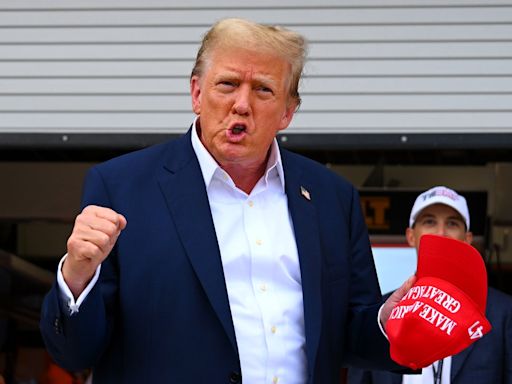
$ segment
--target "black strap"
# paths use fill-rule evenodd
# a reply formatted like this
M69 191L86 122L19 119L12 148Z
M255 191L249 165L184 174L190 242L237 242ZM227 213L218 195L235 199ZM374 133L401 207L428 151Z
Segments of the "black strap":
M434 384L441 384L442 375L443 361L444 360L439 360L438 362L437 369L435 368L435 364L432 364L432 366L434 381L433 379Z

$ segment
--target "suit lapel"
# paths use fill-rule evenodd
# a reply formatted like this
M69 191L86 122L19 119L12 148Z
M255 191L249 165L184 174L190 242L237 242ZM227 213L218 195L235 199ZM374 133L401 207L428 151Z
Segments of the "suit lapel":
M168 151L163 170L159 177L159 183L187 254L212 306L220 320L235 350L237 350L236 341L226 288L220 253L202 174L190 142L190 130L189 133L177 141ZM314 370L322 324L321 291L321 252L319 232L314 204L315 192L303 178L300 168L289 161L285 151L283 151L283 166L285 170L286 192L298 250L302 281L307 359L310 370ZM311 195L309 200L304 193L304 189Z
M222 324L235 350L237 349L236 341L229 304L222 265L221 258L210 208L200 167L191 145L190 130L189 133L177 141L173 147L169 148L163 171L160 175L159 180L160 187L165 198L183 245L198 278L211 304Z
M316 209L313 203L315 196L315 192L302 175L301 169L289 160L286 151L282 151L283 167L285 172L286 192L298 250L301 273L304 308L304 315L307 359L310 372L314 371L322 320L321 315L322 311L321 282L321 252L319 232L317 222Z
M460 372L462 367L463 366L465 361L471 352L474 346L474 343L456 355L455 354L452 358L450 379L451 377L451 383L454 383L457 376Z

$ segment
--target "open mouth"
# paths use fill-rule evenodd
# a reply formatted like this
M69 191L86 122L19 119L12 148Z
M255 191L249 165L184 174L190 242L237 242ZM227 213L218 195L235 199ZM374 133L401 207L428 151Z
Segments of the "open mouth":
M231 128L231 132L236 135L241 134L241 133L246 131L246 126L242 124L237 124Z

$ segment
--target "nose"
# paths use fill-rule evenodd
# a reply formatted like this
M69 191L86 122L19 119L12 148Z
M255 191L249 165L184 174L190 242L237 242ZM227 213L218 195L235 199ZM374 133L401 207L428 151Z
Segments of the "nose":
M236 92L235 99L233 105L233 112L239 115L247 115L251 112L250 97L251 89L247 86L240 86Z
M436 234L442 236L447 236L447 229L446 225L442 224L439 224L436 229Z

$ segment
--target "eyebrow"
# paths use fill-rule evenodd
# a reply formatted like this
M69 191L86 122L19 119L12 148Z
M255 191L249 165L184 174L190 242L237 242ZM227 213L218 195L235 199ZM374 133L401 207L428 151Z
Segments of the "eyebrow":
M426 213L424 214L420 214L415 221L417 221L426 218L436 218L436 215L430 213ZM462 217L461 217L457 215L452 215L454 216L448 216L447 219L451 220L455 220L465 224L465 222Z
M435 215L428 213L423 213L419 215L416 219L416 221L421 220L419 219L430 218L435 218Z
M259 74L253 74L251 83L257 83L271 86L272 87L277 87L278 84L272 77ZM222 79L233 79L240 80L242 77L239 72L226 70L226 71L222 72L218 74L214 77L214 81L218 81Z
M259 76L257 75L253 77L253 81L267 85L271 86L272 87L277 87L277 83L273 78L266 76Z

